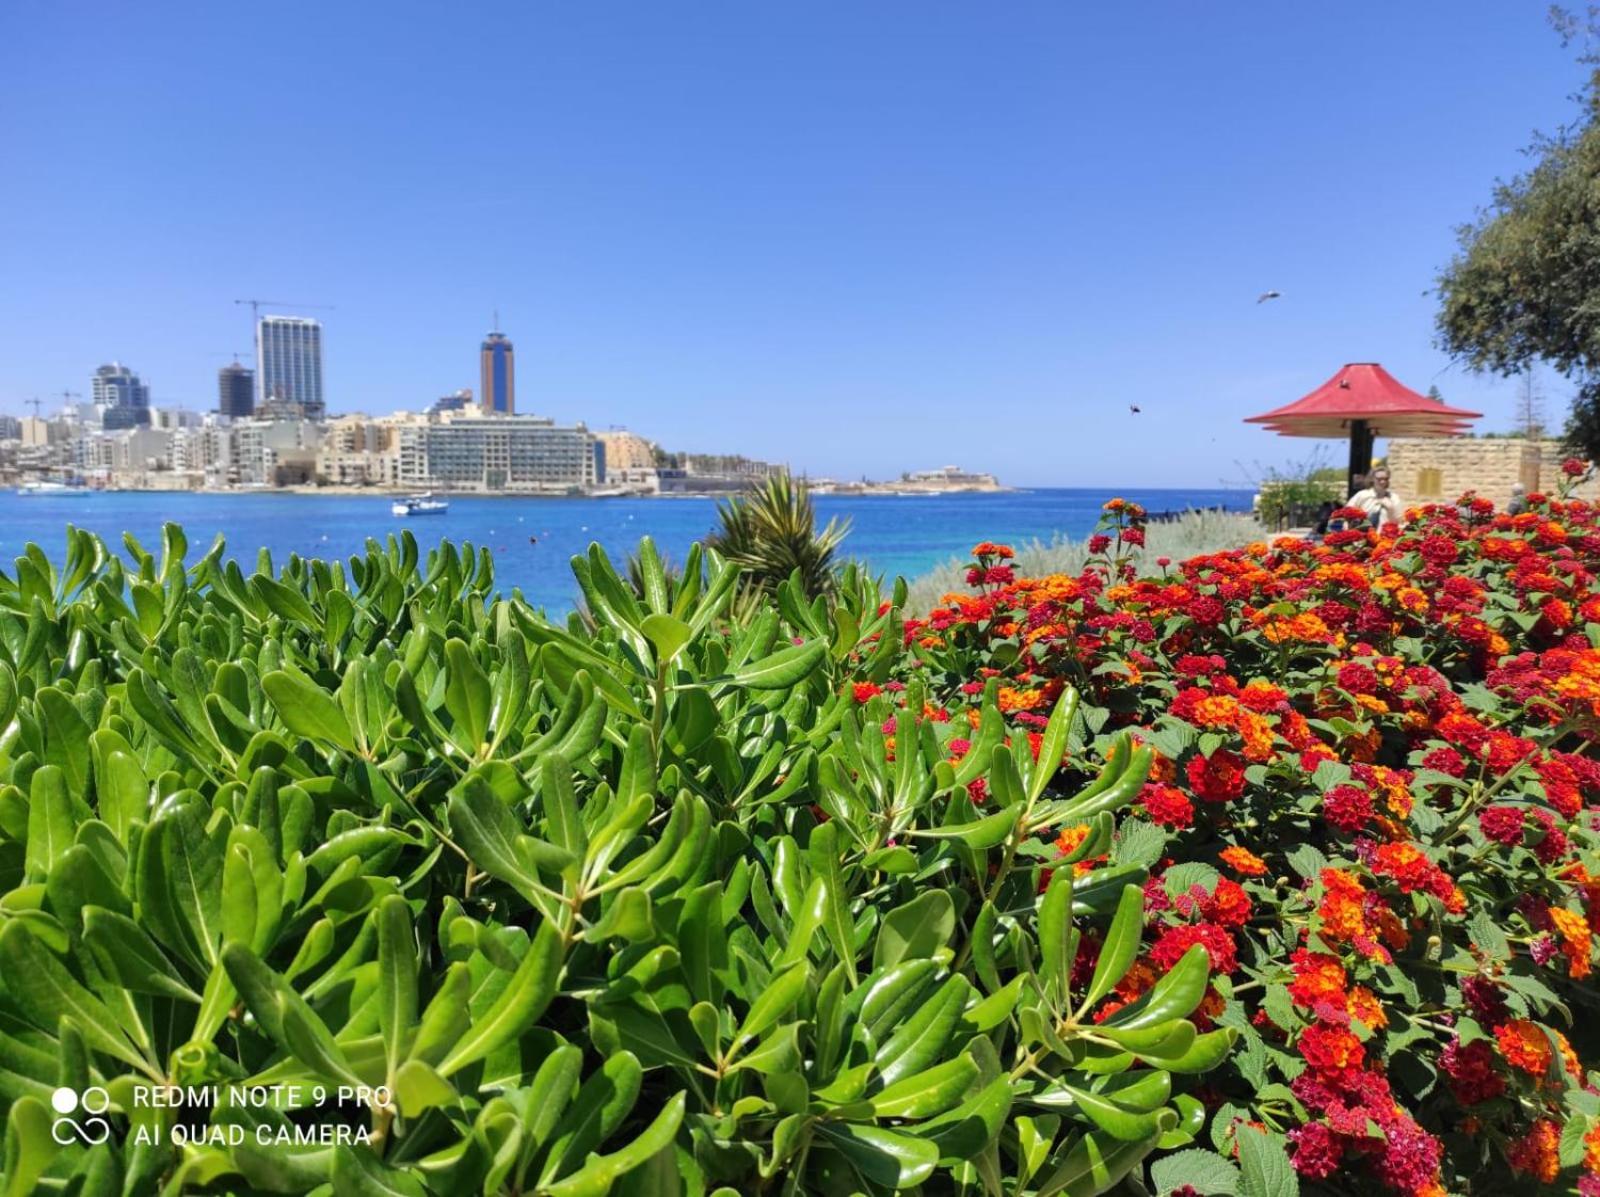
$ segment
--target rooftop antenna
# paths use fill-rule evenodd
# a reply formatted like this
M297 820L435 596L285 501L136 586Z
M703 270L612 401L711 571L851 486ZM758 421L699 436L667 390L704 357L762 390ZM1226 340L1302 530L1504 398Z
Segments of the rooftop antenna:
M493 330L495 334L499 334L500 330L500 323L497 307L493 312Z

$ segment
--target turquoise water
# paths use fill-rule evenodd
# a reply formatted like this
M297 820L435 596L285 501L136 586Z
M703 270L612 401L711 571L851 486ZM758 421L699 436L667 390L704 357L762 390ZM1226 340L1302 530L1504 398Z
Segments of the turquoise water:
M669 559L677 560L715 525L715 502L705 499L498 499L454 497L445 516L401 519L390 514L390 498L280 494L101 493L79 498L24 497L0 493L0 560L12 559L30 539L58 558L68 523L96 532L116 547L128 531L154 552L159 548L161 524L174 520L184 525L194 558L206 550L218 532L247 567L264 545L280 564L290 554L345 557L360 551L366 539L409 528L425 548L445 537L487 546L495 553L497 580L556 612L570 608L576 591L567 562L594 540L615 556L631 550L642 536L650 534ZM1062 534L1079 538L1091 530L1111 490L1041 489L1011 493L934 496L817 496L819 520L835 517L852 521L843 551L881 574L914 576L983 540L1016 543ZM1117 492L1156 511L1200 506L1248 509L1250 494L1244 491L1137 489Z

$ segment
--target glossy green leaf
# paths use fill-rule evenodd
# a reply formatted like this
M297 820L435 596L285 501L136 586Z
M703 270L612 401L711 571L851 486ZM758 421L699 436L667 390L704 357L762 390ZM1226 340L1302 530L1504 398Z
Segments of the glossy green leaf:
M1053 873L1038 906L1038 938L1042 958L1041 977L1058 1004L1065 1005L1070 989L1071 971L1076 954L1077 934L1072 923L1073 876L1071 869L1057 869Z
M775 976L753 999L739 1029L737 1038L741 1040L757 1038L763 1035L792 1009L806 990L809 978L809 969L802 963L790 967Z
M618 1177L642 1165L670 1144L683 1119L687 1094L680 1092L670 1097L657 1115L628 1145L610 1154L590 1157L581 1170L548 1186L549 1197L605 1197Z
M448 1077L514 1039L532 1025L557 992L562 958L560 935L550 922L542 922L531 940L520 965L501 995L489 1009L474 1019L470 1028L437 1067L442 1076Z
M1075 688L1068 686L1061 694L1041 737L1037 759L1027 786L1030 802L1038 800L1059 768L1066 751L1069 731L1078 708L1079 696Z
M1128 884L1124 888L1103 944L1092 976L1081 1003L1081 1010L1089 1010L1121 980L1137 955L1143 933L1144 898L1142 889Z
M631 1052L623 1051L607 1058L599 1071L583 1082L571 1107L556 1124L543 1174L543 1183L547 1184L551 1179L572 1173L594 1149L619 1127L632 1109L641 1091L643 1075L639 1062Z
M731 679L734 685L751 689L785 689L795 685L819 667L826 658L828 647L824 641L815 641L783 649L734 671Z
M818 1136L841 1153L869 1183L893 1190L907 1189L923 1183L932 1173L939 1159L939 1149L934 1143L902 1132L864 1124L823 1122L816 1127Z
M377 908L379 977L378 990L378 1020L385 1044L388 1075L393 1076L402 1060L405 1046L416 1025L418 961L410 910L405 900L397 895L389 895Z
M436 1070L422 1060L410 1059L403 1063L394 1073L392 1089L397 1108L407 1118L417 1118L429 1109L452 1106L459 1101L459 1094Z
M13 919L0 926L0 983L22 1014L37 1028L53 1031L61 1019L70 1019L90 1047L136 1068L146 1066L144 1057L107 1006L72 976L60 961L36 939L21 920Z
M663 666L673 661L690 640L694 632L687 623L671 615L657 613L646 617L642 622L641 629L655 649L657 661Z
M902 1079L873 1095L870 1100L874 1114L879 1117L906 1118L927 1118L949 1109L963 1097L979 1076L979 1069L970 1057L964 1055Z
M885 914L874 946L873 969L877 970L897 964L902 960L927 957L946 945L954 931L956 920L953 902L945 890L929 890Z
M490 725L492 694L490 681L462 640L451 638L445 645L445 666L447 681L445 692L445 706L467 750L474 753L486 742Z
M427 1190L420 1181L406 1172L386 1166L368 1149L358 1146L340 1145L335 1148L332 1167L332 1186L335 1197L427 1197Z
M354 738L344 713L328 693L302 674L276 670L262 677L261 685L285 726L293 734L329 743L351 753L355 750Z
M1058 1193L1069 1197L1089 1197L1109 1191L1133 1170L1154 1147L1155 1138L1127 1141L1090 1132L1082 1136L1066 1154L1054 1170L1045 1177L1038 1189L1039 1197L1054 1197ZM1169 1114L1168 1121L1175 1121L1176 1116Z
M1171 1019L1185 1017L1195 1009L1204 995L1210 974L1209 958L1203 946L1196 944L1188 949L1175 965L1148 991L1135 1001L1121 1008L1105 1022L1108 1027L1134 1029L1152 1026Z

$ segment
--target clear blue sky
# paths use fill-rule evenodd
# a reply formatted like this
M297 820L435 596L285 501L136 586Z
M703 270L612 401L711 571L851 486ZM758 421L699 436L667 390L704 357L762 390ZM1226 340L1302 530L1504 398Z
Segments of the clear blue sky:
M85 3L15 0L0 7L0 410L20 414L29 396L86 389L93 368L116 357L143 373L157 403L215 406L214 371L251 342L245 296L325 304L326 385L333 410L413 409L477 379L477 345L495 307L517 347L518 409L636 429L671 446L772 457L816 473L882 475L954 462L1030 485L1218 484L1245 463L1302 460L1316 442L1280 440L1237 421L1311 389L1347 360L1381 360L1407 383L1488 412L1485 428L1510 426L1516 387L1453 370L1432 346L1432 277L1496 177L1517 171L1531 131L1566 120L1582 71L1548 28L1537 0L1094 4L909 2L347 3ZM1552 416L1567 392L1549 380Z

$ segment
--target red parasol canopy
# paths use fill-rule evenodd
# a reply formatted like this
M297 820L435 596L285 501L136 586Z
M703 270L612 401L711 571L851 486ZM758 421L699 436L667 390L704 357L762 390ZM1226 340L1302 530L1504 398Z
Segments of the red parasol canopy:
M1345 365L1329 380L1296 402L1249 419L1245 422L1264 424L1283 435L1329 438L1347 436L1352 420L1365 420L1373 436L1436 436L1457 434L1483 413L1452 407L1405 387L1378 363L1354 363Z
M1298 401L1246 420L1287 436L1322 438L1350 437L1350 480L1370 470L1372 443L1377 436L1448 436L1461 434L1480 413L1450 406L1405 387L1377 363L1354 363L1345 365L1325 383Z

